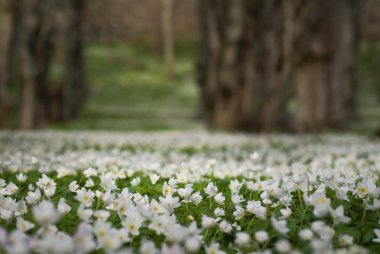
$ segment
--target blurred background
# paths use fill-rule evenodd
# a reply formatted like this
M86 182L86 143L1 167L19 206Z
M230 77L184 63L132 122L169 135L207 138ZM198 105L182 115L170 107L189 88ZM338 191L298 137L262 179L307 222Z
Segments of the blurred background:
M183 130L208 128L227 131L280 132L349 131L368 134L380 134L380 0L293 0L112 0L0 0L0 129L24 129L137 130Z

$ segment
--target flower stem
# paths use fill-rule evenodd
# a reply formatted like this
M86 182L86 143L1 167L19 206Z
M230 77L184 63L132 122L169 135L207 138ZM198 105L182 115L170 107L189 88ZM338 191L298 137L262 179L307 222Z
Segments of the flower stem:
M302 201L300 189L299 188L297 189L299 201L301 206L301 208L304 212L303 202Z

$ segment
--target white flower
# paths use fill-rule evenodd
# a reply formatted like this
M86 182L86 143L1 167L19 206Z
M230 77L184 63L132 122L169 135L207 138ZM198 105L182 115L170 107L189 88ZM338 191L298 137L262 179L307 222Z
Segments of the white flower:
M41 197L41 193L39 189L37 189L33 192L34 191L29 191L28 194L25 199L26 199L27 203L30 204L34 204L38 202Z
M225 211L221 208L217 208L214 210L214 214L218 217L226 216L225 215Z
M234 214L236 220L240 220L245 214L245 210L243 208L239 206L235 206L235 210L236 209L233 213L233 216Z
M309 197L309 200L310 204L314 206L314 210L313 212L314 216L318 217L319 218L326 216L328 213L330 208L331 200L324 195L324 193L320 193L316 192Z
M143 220L143 219L139 214L135 212L132 212L128 214L126 220L122 222L122 224L128 231L131 235L135 236L139 235L139 230L142 224Z
M72 253L74 250L74 246L73 239L69 236L66 234L62 232L58 232L57 234L51 234L44 237L38 240L37 247L37 252L40 253Z
M224 204L225 198L221 192L219 193L218 194L214 196L214 199L217 204L222 205Z
M256 240L260 243L262 243L268 240L269 238L268 233L265 231L256 231L254 235Z
M220 222L219 227L222 232L227 233L229 234L232 230L232 225L230 224L225 220L224 220Z
M79 184L78 186L77 181L74 181L69 184L69 188L70 192L76 192L79 187Z
M7 189L7 195L12 195L16 193L17 193L18 189L18 186L11 182L7 185L6 191Z
M137 192L133 194L133 201L134 201L136 205L141 206L142 206L149 203L149 199L147 195L143 196L139 193Z
M82 205L84 204L80 205L77 211L77 214L80 219L84 221L88 221L93 214L93 210L89 209L85 209L84 205Z
M225 254L225 252L221 250L219 246L221 245L218 243L211 243L210 246L206 247L206 253L209 254Z
M285 235L289 232L289 228L287 228L286 224L286 220L277 220L273 217L272 216L271 220L273 227L280 233Z
M155 247L154 242L150 241L143 241L140 248L139 253L144 254L154 254L158 253L158 251Z
M218 188L211 182L209 183L208 184L206 188L204 188L204 192L209 196L212 197L216 195L217 195L218 191Z
M253 214L259 218L264 219L266 219L267 211L267 209L266 208L262 206L260 201L248 201L247 207L247 211Z
M280 240L275 243L275 249L280 253L287 253L291 251L292 247L289 241L284 239Z
M68 204L67 205L64 198L60 198L59 203L58 201L57 209L60 213L64 213L65 214L69 212L70 212L71 208Z
M235 239L235 243L239 246L244 246L248 245L250 241L250 237L247 233L243 232L238 232L236 235Z
M258 152L252 152L254 153L250 154L249 158L250 156L250 160L251 159L255 161L259 159L260 156Z
M179 188L178 191L177 191L180 196L184 198L183 202L188 202L188 200L193 191L193 187L192 189L193 184L188 184L184 187L186 188Z
M209 228L215 225L216 223L215 219L207 216L206 215L202 215L202 227L205 228Z
M188 252L193 253L198 252L200 248L201 244L199 240L195 237L190 237L192 238L187 238L185 242L185 247Z
M379 190L371 179L366 179L368 180L364 180L357 185L356 191L357 195L361 198L365 198L367 195L374 196L378 195L379 194Z
M96 238L101 239L110 234L111 234L112 226L111 228L111 223L107 222L100 221L96 221L94 224L93 228L94 234L98 237Z
M373 204L368 206L368 209L371 210L375 210L380 209L380 199L374 199L373 202Z
M341 235L339 238L339 242L341 246L347 246L352 244L353 242L353 237L349 235L345 234Z
M85 187L90 188L94 186L94 183L92 179L88 179L85 184Z
M19 216L25 214L27 214L28 211L26 203L24 200L20 200L17 204L17 207L15 207L14 212L15 216Z
M82 222L78 227L77 231L73 237L74 243L76 250L80 253L86 253L91 251L95 249L96 245L93 238L94 238L92 234L92 228L89 224L85 223Z
M95 194L94 192L90 190L88 191L83 187L75 193L77 193L77 194L75 198L85 206L87 207L91 206L94 198Z
M187 236L187 229L178 224L174 223L173 224L169 225L166 226L166 230L164 232L165 236L166 234L166 239L170 242L178 243L183 241Z
M33 207L32 212L33 212L33 216L36 222L41 225L47 225L56 223L59 219L60 218L60 214L55 210L54 206L51 202L44 200L37 206Z
M172 196L175 192L176 190L170 185L165 181L162 188L162 192L164 196Z
M237 180L232 180L229 185L229 187L231 191L233 194L237 194L240 190L240 189L242 186L242 184Z
M47 191L50 194L55 192L56 185L55 181L48 177L47 175L43 174L41 178L38 179L37 183L36 183L39 188L44 191L45 194L45 196Z
M35 225L32 223L20 217L17 217L17 224L16 222L17 229L23 232L26 232L33 228Z
M190 198L191 201L196 205L197 205L202 201L203 197L201 196L199 191L198 191L194 193L193 193Z
M27 176L22 173L20 173L16 175L16 177L19 183L20 182L25 182L27 180Z
M152 199L150 204L150 208L153 214L160 214L164 213L165 210L164 209L160 203L159 203L154 199Z
M158 181L160 178L161 177L157 174L152 174L148 177L150 177L150 182L151 180L152 185L155 185Z
M98 210L96 211L95 211L93 215L95 215L93 216L99 220L99 221L103 221L103 222L107 221L107 220L110 215L111 214L107 211L103 210Z
M117 189L117 187L114 179L114 175L109 173L107 173L100 176L101 184L100 182L101 187L105 190L113 190Z
M286 219L292 214L292 210L288 207L284 208L286 209L280 209L280 211L282 215L280 218L281 219Z
M298 232L300 233L298 234L300 238L300 239L305 240L310 240L312 239L314 235L312 231L309 229L304 229Z
M189 178L187 173L183 172L177 175L177 179L179 183L184 183L188 182L188 178Z
M377 237L373 239L373 242L380 243L380 229L374 229L374 232L376 236Z
M131 182L131 185L134 186L138 186L141 182L141 178L139 177L134 178Z
M92 176L97 176L98 174L97 170L92 167L87 168L89 169L84 170L83 174L88 178Z
M101 247L103 247L106 251L107 252L113 252L119 248L121 246L122 242L121 242L119 237L117 237L117 233L119 233L115 230L110 230L109 234L100 239L99 243Z
M180 254L185 253L183 249L178 244L174 244L169 247L167 244L164 244L161 249L161 254Z
M342 205L335 209L330 208L330 213L333 219L335 224L339 224L341 223L345 224L349 222L350 222L351 218L344 215L344 208Z
M243 202L245 201L245 200L242 195L235 194L233 195L232 195L231 199L234 205L238 205Z
M174 198L170 195L169 195L164 198L163 197L159 197L160 202L163 207L167 209L170 213L174 211L174 209L178 207L179 205L179 199L178 197L174 197Z

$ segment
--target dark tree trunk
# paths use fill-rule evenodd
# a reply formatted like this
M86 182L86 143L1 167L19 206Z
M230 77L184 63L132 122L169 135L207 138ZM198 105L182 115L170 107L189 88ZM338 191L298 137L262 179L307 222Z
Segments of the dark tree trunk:
M9 88L9 83L10 79L9 75L10 69L10 57L11 43L13 32L12 33L13 27L13 0L0 0L0 129L7 128L10 126L9 120L11 109L11 104Z
M65 1L51 0L16 0L19 15L17 15L17 50L19 59L18 72L20 86L19 129L31 129L39 127L48 121L67 120L74 117L86 98L87 90L84 80L82 43L81 36L83 4L83 0L69 0ZM53 72L52 66L58 66L62 71L58 74Z
M344 0L328 1L330 0L312 1L304 0L299 2L296 11L297 33L295 40L295 65L294 70L297 101L296 126L297 131L317 131L326 128L343 128L352 118L355 111L355 73L354 68L357 43L357 34L358 14L356 1Z
M198 62L198 81L201 95L202 113L208 125L213 128L232 130L246 130L250 128L252 116L252 108L251 101L252 87L251 83L252 77L252 55L250 43L249 19L245 13L243 0L229 1L225 0L219 1L206 0L208 1L199 0L199 7L200 29L200 48Z
M200 26L198 66L198 82L200 90L202 110L203 116L210 127L227 130L264 131L273 131L282 129L286 127L286 108L287 94L291 65L290 57L292 45L291 29L290 25L292 14L289 4L285 1L272 0L262 1L227 0L221 1L199 0L199 22Z
M54 116L52 120L68 120L73 118L77 115L78 111L83 104L87 96L87 86L85 85L83 64L83 45L81 33L82 33L82 17L84 9L84 0L67 0L69 1L60 2L58 7L61 11L62 16L59 23L57 26L56 50L59 51L56 61L60 62L64 70L62 73L61 82L58 93L59 95L58 104L58 116Z
M252 44L253 52L254 69L253 90L254 112L254 130L265 131L284 130L287 126L287 103L291 69L292 65L291 54L292 54L293 24L293 7L291 1L269 0L264 1L249 1L251 10L250 15L253 18L252 27L254 31Z

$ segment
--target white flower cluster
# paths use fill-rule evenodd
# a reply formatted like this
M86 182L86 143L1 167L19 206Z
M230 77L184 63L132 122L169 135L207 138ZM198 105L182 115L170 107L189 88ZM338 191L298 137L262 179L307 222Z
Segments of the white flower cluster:
M89 133L17 133L1 133L0 141L0 249L7 253L89 253L96 251L111 253L232 253L367 253L380 248L380 190L379 186L380 158L380 145L360 137L344 136L299 137L281 136L258 137L254 136L194 133L177 133L112 135Z

